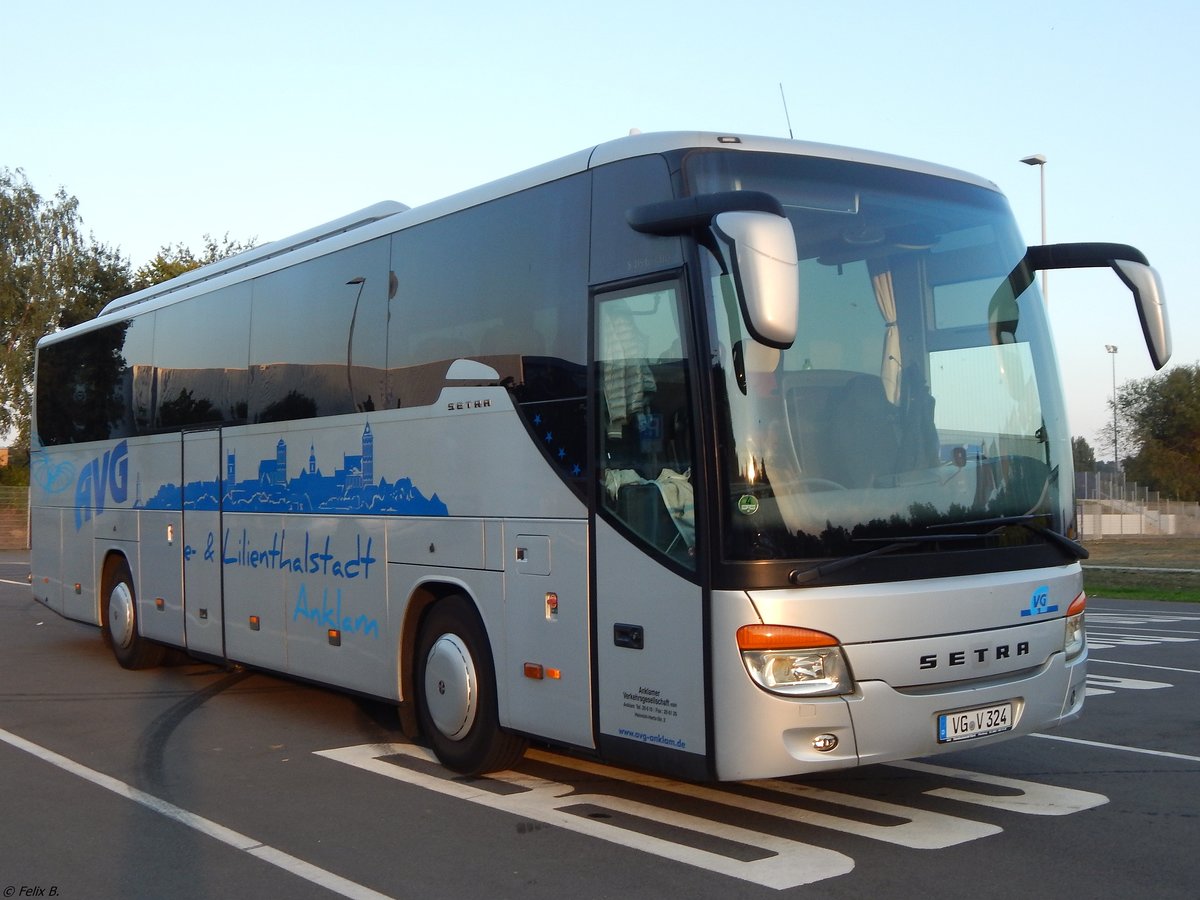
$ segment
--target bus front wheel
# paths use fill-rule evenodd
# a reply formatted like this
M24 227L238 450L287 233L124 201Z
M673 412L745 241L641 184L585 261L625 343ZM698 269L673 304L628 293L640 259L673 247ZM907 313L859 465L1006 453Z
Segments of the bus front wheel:
M448 768L461 774L474 775L510 768L522 757L526 746L525 739L504 730L499 726L494 666L486 635L473 605L464 597L455 595L438 602L428 613L422 627L417 647L415 689L420 728L440 762Z
M123 559L115 558L106 565L102 588L103 595L102 626L104 639L111 648L120 665L128 669L137 669L153 667L161 664L166 650L163 646L145 638L139 634L136 600L132 578L128 565Z

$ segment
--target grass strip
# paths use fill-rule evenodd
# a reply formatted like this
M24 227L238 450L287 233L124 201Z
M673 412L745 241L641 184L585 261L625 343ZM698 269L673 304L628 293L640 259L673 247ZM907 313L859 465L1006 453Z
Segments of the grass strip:
M1102 598L1148 600L1200 603L1200 575L1187 573L1105 570L1101 571L1091 570L1085 565L1084 570L1084 586L1089 598Z

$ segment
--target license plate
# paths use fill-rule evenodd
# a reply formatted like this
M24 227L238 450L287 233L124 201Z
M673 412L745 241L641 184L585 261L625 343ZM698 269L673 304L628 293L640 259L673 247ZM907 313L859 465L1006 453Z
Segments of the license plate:
M944 743L965 740L1008 731L1013 727L1013 714L1011 701L998 704L940 714L937 719L938 743Z

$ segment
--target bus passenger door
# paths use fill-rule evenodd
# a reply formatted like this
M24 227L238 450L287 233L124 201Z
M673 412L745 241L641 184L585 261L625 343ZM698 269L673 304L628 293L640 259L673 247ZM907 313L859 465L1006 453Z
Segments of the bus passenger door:
M224 657L222 577L221 568L221 499L223 491L221 473L221 433L218 429L183 433L183 473L181 488L184 552L184 606L185 638L188 651Z
M595 399L598 439L598 510L594 532L598 737L605 756L698 778L707 775L705 640L702 599L695 554L696 513L693 498L694 395L689 372L688 330L681 300L685 289L677 279L597 294L594 309Z

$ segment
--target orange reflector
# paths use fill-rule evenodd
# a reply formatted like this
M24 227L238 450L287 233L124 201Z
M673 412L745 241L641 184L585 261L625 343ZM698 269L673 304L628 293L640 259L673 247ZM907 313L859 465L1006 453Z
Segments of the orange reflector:
M826 633L801 627L774 625L746 625L737 630L737 641L740 650L777 650L832 646L836 646L840 643L835 637Z
M536 663L526 662L524 665L524 675L528 678L538 680L542 680L544 676L544 671L542 666Z
M164 598L159 597L155 599L155 606L157 610L161 611L165 609L165 602Z
M341 632L337 629L328 629L327 634L329 644L333 646L341 646Z
M75 583L74 587L74 591L76 595L80 595L82 587L80 583Z
M557 680L561 679L561 671L556 668L547 668L546 671L546 677L550 679Z
M1086 605L1086 592L1081 592L1072 602L1068 608L1067 615L1072 616L1080 614L1084 612Z
M259 616L255 615L251 615L249 618L249 625L250 629L256 631L260 630L260 620Z

